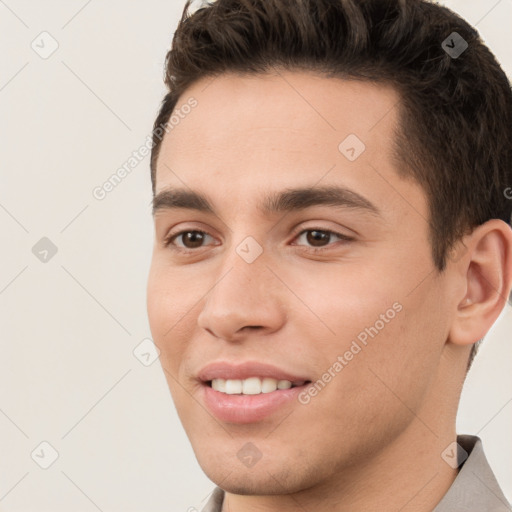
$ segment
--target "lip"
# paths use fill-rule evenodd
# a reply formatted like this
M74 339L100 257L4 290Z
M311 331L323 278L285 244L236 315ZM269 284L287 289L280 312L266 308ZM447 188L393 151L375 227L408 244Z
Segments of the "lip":
M224 361L217 361L207 365L199 371L198 378L201 382L201 399L209 411L220 421L229 423L244 424L259 422L275 413L293 405L299 406L298 396L312 381L307 377L297 375L269 364L251 361L235 364ZM210 381L215 378L232 379L245 379L251 377L268 377L280 380L287 380L293 383L306 381L305 384L287 389L278 390L268 393L261 393L256 395L228 394L217 391L210 387Z
M230 363L226 361L216 361L205 366L199 371L197 377L204 383L216 378L229 379L238 379L242 380L252 377L265 377L274 378L278 380L287 380L293 383L312 380L308 377L294 374L270 364L253 361L248 361L241 363Z
M202 401L210 412L219 420L227 423L246 424L259 422L277 412L294 405L299 408L299 403L298 396L310 383L288 389L278 390L268 393L261 393L256 395L226 394L215 390L206 383L202 385Z

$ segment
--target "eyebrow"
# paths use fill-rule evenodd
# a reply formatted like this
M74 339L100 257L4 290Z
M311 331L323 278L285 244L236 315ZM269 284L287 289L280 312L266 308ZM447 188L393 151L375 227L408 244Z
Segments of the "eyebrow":
M321 187L292 188L270 194L258 206L259 211L266 215L302 210L316 206L327 206L360 210L378 216L382 215L380 211L370 200L350 189L339 186L325 186ZM210 214L216 214L215 209L207 196L199 192L180 188L163 190L154 197L152 203L152 209L153 215L161 211L177 209L188 209Z

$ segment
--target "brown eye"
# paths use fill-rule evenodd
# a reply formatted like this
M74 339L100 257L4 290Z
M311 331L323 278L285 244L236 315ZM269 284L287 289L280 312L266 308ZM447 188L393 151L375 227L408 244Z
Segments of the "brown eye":
M314 246L322 246L330 240L331 234L327 232L315 230L308 230L306 238L307 242Z
M312 228L313 229L302 230L296 238L297 240L306 242L306 246L310 246L312 248L322 248L330 246L328 245L333 245L332 240L333 237L339 240L348 242L354 240L353 238L342 234L327 230ZM301 243L297 245L305 245ZM338 240L334 240L335 242Z
M196 248L201 246L204 240L204 233L196 231L191 231L183 233L181 236L181 240L182 240L185 247L190 248Z
M202 247L203 243L207 237L211 237L206 233L201 231L195 230L191 230L187 231L183 231L169 237L165 244L167 246L171 245L175 245L179 249L196 249ZM182 243L175 243L175 241L179 241Z

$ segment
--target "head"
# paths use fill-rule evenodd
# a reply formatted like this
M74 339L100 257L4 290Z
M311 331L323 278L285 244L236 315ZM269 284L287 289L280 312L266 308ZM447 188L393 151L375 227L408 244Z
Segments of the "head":
M224 0L218 0L190 15L187 4L166 60L166 83L169 89L155 122L151 167L155 209L155 245L148 287L148 311L151 328L177 409L204 472L241 493L269 489L269 472L290 492L369 460L409 430L421 429L411 409L441 431L454 423L461 386L478 344L503 309L512 283L511 187L512 183L512 92L504 72L472 27L448 9L422 0L300 0ZM201 369L212 360L270 362L317 384L315 393L307 386L300 401L258 422L220 422L203 406L204 384L197 379ZM251 481L238 466L237 452L250 441L263 456L251 471ZM448 49L461 43L454 31L469 45L456 59ZM347 441L339 448L340 435Z

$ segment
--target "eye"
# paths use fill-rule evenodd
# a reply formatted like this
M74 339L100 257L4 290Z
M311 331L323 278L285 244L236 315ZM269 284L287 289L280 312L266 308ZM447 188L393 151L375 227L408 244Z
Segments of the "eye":
M340 240L349 241L355 240L353 238L333 231L317 228L310 228L300 232L296 238L297 240L301 239L315 249L322 249L322 248L333 244L329 243L334 236Z
M180 251L188 251L204 247L204 243L209 238L213 240L213 237L204 231L196 230L185 230L168 235L164 240L164 246L168 247L172 246L173 249ZM348 242L354 240L353 238L333 231L317 228L309 228L300 232L293 240L305 241L314 250L321 250L325 247L332 245L332 237ZM292 245L304 245L296 243Z
M164 246L167 247L173 245L179 250L187 250L200 248L207 237L214 239L210 235L205 232L197 230L186 230L173 234L169 235L164 241ZM181 245L174 243L177 239L183 243Z

